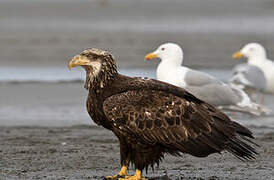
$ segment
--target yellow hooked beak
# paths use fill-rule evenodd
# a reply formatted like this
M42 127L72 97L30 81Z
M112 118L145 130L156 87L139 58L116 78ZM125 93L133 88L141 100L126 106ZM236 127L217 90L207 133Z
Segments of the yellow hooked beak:
M154 59L158 57L157 54L151 53L150 53L145 56L145 60L150 60Z
M91 62L90 61L86 56L78 55L74 56L69 62L68 67L70 71L72 67L82 66L86 65L90 65Z
M239 51L237 53L236 51L233 55L234 60L235 59L239 59L244 57L244 54Z

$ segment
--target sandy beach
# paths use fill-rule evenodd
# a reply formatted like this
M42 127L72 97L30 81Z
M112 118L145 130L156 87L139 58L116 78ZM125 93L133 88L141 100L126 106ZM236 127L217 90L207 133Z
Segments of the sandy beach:
M87 179L102 180L104 176L116 174L120 167L118 140L112 133L104 129L98 127L86 126L58 127L0 127L0 179ZM258 150L260 153L256 160L248 162L241 162L230 154L224 152L222 155L214 154L206 158L197 158L187 155L183 155L182 158L167 156L163 162L154 172L150 171L145 176L155 180L159 180L196 179L202 180L241 179L248 179L252 180L267 179L271 180L274 176L274 147L273 138L274 140L273 128L268 132L262 129L252 129L255 133L257 143L261 146ZM131 169L130 174L135 173Z

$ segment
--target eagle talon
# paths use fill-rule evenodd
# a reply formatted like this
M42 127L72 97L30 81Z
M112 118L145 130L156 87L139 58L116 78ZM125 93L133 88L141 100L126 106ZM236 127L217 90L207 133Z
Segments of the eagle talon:
M143 177L139 178L135 176L128 176L124 178L120 178L117 180L149 180L146 178L141 178Z
M115 180L123 178L123 179L129 177L127 173L127 166L122 166L122 167L120 171L117 175L111 176L106 176L105 179L108 180Z
M120 174L112 176L107 176L103 179L106 180L116 180L125 179L129 177L130 176L122 175L118 175Z
M129 176L124 175L119 175L118 173L117 177L118 179L121 178L125 178Z
M145 178L142 178L141 173L141 171L137 169L135 175L133 176L127 176L124 178L120 178L117 180L149 180Z
M104 177L104 180L117 180L118 178L118 176L116 175L114 176L108 176Z

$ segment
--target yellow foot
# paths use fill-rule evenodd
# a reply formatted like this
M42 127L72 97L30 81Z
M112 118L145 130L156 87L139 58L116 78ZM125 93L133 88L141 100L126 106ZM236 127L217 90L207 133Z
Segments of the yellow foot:
M149 180L145 178L142 178L141 171L137 169L135 175L133 176L125 176L124 178L120 178L117 180Z
M119 175L111 176L106 176L105 179L108 180L116 180L118 177L120 180L120 176L122 178L128 177L127 171L127 167L126 166L122 166L122 167L119 173L117 174Z
M118 180L149 180L146 178L142 178L141 176L141 178L134 176L128 176L124 178L118 178Z
M123 179L129 176L120 175L116 175L114 176L107 176L103 179L106 180L117 180L122 178Z

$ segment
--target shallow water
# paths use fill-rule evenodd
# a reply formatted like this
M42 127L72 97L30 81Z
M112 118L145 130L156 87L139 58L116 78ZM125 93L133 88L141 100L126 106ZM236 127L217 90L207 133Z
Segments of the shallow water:
M84 81L85 77L85 72L80 68L74 68L71 72L66 68L59 68L55 67L45 68L37 67L33 68L19 68L7 67L5 68L0 68L0 83L13 83L42 82L67 82ZM125 69L121 68L123 69L119 69L119 73L134 77L143 77L156 78L156 69L145 68L139 69L141 68L131 68ZM221 79L219 80L227 81L231 75L231 71L228 69L201 69L201 70Z
M0 98L0 125L30 125L53 126L65 126L81 124L93 124L86 111L85 104L85 100L88 92L83 88L83 84L85 73L81 68L75 68L70 72L65 68L2 68L0 71L0 87L1 91ZM232 118L241 123L248 126L274 128L274 117L272 113L270 116L255 117L247 115L233 114L232 112ZM120 73L130 76L135 76L155 78L155 69L119 69ZM230 76L230 70L226 69L203 69L201 70L215 76L224 81L228 80ZM274 109L274 95L265 95L265 106L268 106L270 109Z

